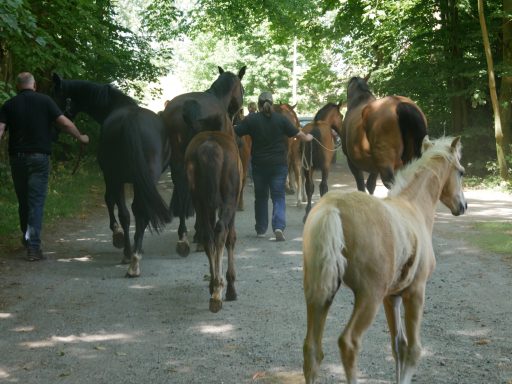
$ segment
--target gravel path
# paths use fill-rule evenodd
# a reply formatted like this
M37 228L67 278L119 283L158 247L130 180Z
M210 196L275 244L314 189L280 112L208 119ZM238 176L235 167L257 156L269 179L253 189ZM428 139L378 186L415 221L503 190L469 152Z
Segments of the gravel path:
M238 235L236 258L238 301L226 303L218 314L208 312L207 258L201 252L182 259L175 252L177 222L173 222L161 235L146 234L140 279L124 278L126 266L119 264L121 253L111 245L104 207L84 221L66 223L59 233L45 233L45 252L51 259L41 263L28 263L20 260L22 253L0 256L0 383L44 384L65 383L179 383L302 383L302 343L305 332L305 307L302 289L301 237L303 208L295 208L293 196L288 196L286 242L275 242L271 237L255 238L251 186L246 191L246 211L237 214L236 224ZM509 196L483 191L471 191L466 194L469 204L469 214L455 219L444 209L439 209L434 236L438 265L428 286L422 335L424 354L413 383L512 383L512 270L502 256L486 253L469 245L464 239L475 220L511 220L512 200ZM361 383L393 383L394 370L383 309L364 338L359 367ZM336 341L350 313L352 297L348 290L342 289L337 295L328 317L324 340L325 359L321 367L319 383L345 383ZM331 172L330 189L354 190L354 183L344 164L336 164ZM166 196L168 183L165 179L161 184ZM378 195L385 193L380 185Z

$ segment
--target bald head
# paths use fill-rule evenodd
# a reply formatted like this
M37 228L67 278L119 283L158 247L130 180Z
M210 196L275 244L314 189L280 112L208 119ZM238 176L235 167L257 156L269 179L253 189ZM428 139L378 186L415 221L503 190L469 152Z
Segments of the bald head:
M18 75L16 79L16 86L18 90L29 89L35 90L35 80L32 74L28 72L23 72L19 74Z

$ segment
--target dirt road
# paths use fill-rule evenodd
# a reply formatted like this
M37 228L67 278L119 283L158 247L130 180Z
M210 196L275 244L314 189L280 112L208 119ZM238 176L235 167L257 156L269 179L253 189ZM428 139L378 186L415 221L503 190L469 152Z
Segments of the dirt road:
M218 314L208 312L208 265L205 254L195 253L183 259L175 253L177 222L170 224L162 235L146 235L140 279L124 278L127 266L119 265L122 253L112 247L105 210L93 213L87 221L66 223L58 233L45 233L44 248L50 260L40 263L30 263L20 260L22 253L0 257L0 383L43 384L158 383L302 383L302 343L305 332L305 308L302 289L301 237L303 208L294 207L294 196L288 196L286 241L277 243L271 238L255 238L251 186L246 191L247 210L236 215L237 236L236 259L238 301L226 303ZM485 253L464 241L464 232L474 220L512 219L512 198L480 191L467 192L469 211L465 217L454 218L444 209L439 210L434 236L438 265L428 286L422 334L424 354L413 383L512 383L512 270L501 256ZM382 308L364 339L359 367L361 382L374 384L394 382L394 369ZM325 358L321 368L320 383L341 383L344 379L337 348L337 339L350 313L352 294L343 288L338 294L329 314L324 340ZM344 164L336 164L330 178L331 189L354 190L354 183Z

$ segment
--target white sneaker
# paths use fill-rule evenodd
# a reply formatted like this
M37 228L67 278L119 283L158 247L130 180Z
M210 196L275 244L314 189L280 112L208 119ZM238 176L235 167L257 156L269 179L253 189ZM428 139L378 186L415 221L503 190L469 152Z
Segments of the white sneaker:
M281 229L276 229L274 232L276 239L276 241L284 241L285 239L283 232Z

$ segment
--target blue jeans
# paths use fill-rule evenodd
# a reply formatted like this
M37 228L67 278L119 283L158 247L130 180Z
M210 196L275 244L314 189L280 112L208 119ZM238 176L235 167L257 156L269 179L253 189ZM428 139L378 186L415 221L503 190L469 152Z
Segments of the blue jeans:
M273 204L272 217L272 230L280 229L284 230L286 226L286 212L285 189L286 178L288 173L288 169L287 165L268 167L253 165L252 172L253 176L255 199L255 215L256 223L255 227L257 234L263 234L267 231L268 225L268 204L269 192Z
M47 195L48 180L50 167L49 155L41 153L24 154L20 153L10 157L11 172L18 201L18 208L20 227L27 247L38 250L41 244L40 236L42 227L43 216L45 200Z

